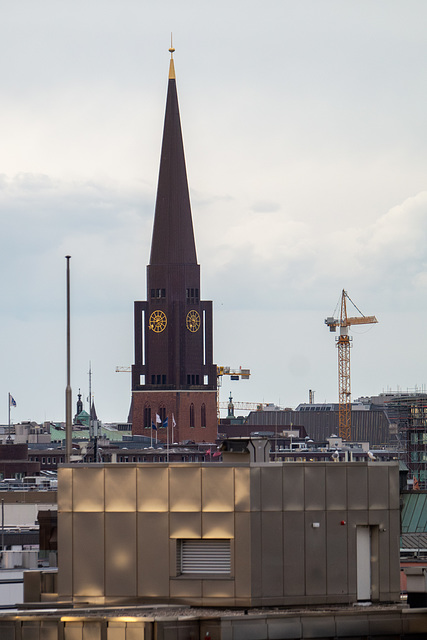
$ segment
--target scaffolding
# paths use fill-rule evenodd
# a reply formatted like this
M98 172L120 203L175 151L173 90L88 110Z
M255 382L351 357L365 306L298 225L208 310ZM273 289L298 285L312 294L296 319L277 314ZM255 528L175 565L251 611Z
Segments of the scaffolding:
M390 423L396 426L399 445L399 459L405 463L409 471L408 477L413 480L415 489L427 489L427 393L409 393L396 395L386 402L386 410Z

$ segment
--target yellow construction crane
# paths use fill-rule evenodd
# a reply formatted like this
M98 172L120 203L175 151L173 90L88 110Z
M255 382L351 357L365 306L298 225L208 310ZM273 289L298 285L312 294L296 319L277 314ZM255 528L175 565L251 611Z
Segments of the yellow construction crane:
M232 369L228 366L217 366L217 373L218 387L220 387L222 383L222 376L230 376L230 380L240 380L240 379L244 380L250 378L250 369L242 369L241 367L238 369Z
M263 409L268 403L241 402L233 402L234 409L249 411L262 411ZM228 409L230 403L224 402L219 402L219 409Z
M228 366L217 366L217 374L218 386L221 386L222 378L224 376L230 376L230 380L250 379L250 369L232 369ZM129 366L116 366L115 372L131 372L132 368Z
M218 425L220 421L220 412L219 393L219 389L222 385L222 380L223 376L230 376L230 380L248 380L250 377L250 369L242 369L241 367L238 369L232 369L228 366L217 366L217 413Z
M348 334L348 330L351 325L357 325L377 323L378 321L375 316L365 316L361 312L350 298L343 288L340 300L337 306L340 305L340 318L329 317L325 319L325 323L329 328L331 332L335 332L338 326L340 329L340 334L336 341L338 352L339 405L339 437L348 442L351 438L351 390L350 367L350 350L352 338ZM347 307L346 302L347 298L351 302L356 309L361 315L353 317L347 316Z

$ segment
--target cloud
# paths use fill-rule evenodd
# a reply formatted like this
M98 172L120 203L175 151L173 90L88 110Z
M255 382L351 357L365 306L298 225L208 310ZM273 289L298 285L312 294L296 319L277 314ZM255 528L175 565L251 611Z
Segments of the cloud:
M147 254L152 220L152 194L147 194L141 185L107 182L62 180L42 174L20 174L12 177L0 176L0 204L3 233L0 242L0 268L10 276L5 280L0 308L5 313L25 314L30 306L33 312L57 309L62 305L63 290L64 256L71 255L75 292L82 309L112 310L132 297L132 290L138 285L144 291L145 242Z
M214 277L221 273L220 282L229 273L230 290L215 291L215 295L234 308L244 305L257 307L265 298L274 308L310 308L325 304L325 293L330 296L330 304L335 301L335 296L343 287L349 290L363 290L367 301L376 298L385 309L407 304L409 299L421 306L427 280L427 191L407 199L367 225L359 225L354 221L353 226L336 224L332 231L329 226L322 229L294 219L281 210L259 213L250 210L235 216L219 240L208 248L208 265L203 268L206 273L215 261Z
M280 203L276 202L268 201L258 201L253 204L252 209L255 213L271 213L279 211L281 207Z

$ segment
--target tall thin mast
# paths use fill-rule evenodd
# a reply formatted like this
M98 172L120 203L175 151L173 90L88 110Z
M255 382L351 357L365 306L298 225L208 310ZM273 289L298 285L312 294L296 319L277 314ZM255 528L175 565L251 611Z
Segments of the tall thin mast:
M67 303L66 301L67 325L67 375L66 398L66 450L65 459L68 464L71 460L72 440L72 425L71 416L72 414L71 409L72 395L70 377L70 265L69 263L71 256L66 256L66 295Z
M8 396L8 441L10 441L11 437L11 421L10 414L11 400L11 396L9 391Z

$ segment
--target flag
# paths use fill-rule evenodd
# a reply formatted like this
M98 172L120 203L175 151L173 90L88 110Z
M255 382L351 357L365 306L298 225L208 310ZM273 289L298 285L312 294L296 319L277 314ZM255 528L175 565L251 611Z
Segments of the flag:
M213 457L217 457L221 456L222 452L218 450L213 454Z
M205 455L211 455L212 451L211 453L211 449L207 449L209 450L205 451Z
M12 397L10 393L9 394L9 406L12 407L10 406L16 407L16 402L13 397Z
M163 425L161 425L165 428L169 427L168 426L168 418L167 416L163 422Z
M151 426L152 430L153 430L157 431L157 427L155 423L153 421Z
M176 426L176 422L174 416L174 414L172 414L172 425L174 429Z
M156 413L156 422L157 424L161 424L161 422L162 422L160 417L159 414Z

